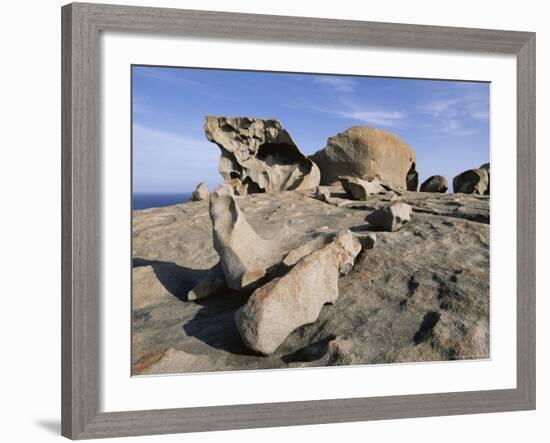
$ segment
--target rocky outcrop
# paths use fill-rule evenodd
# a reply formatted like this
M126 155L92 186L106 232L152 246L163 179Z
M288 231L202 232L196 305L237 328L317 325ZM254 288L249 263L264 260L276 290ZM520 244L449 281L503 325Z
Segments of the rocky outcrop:
M245 305L235 313L237 328L244 342L250 349L265 355L272 354L279 347L292 331L303 325L314 322L318 317L322 307L327 303L334 303L338 297L338 280L340 274L347 274L352 268L355 258L361 250L361 244L350 231L341 231L330 244L305 256L284 276L273 280L256 290Z
M390 132L365 126L355 126L328 139L327 146L310 157L319 167L321 171L321 183L326 186L337 182L341 176L350 176L358 178L371 177L379 179L393 188L404 190L418 190L418 177L415 151L396 135Z
M196 187L195 191L193 191L191 200L194 201L200 201L207 200L209 195L208 189L206 183L202 182Z
M344 190L345 190L349 197L355 200L366 200L371 195L385 193L386 189L382 185L378 179L361 179L361 178L346 176L348 177L340 177L340 181Z
M406 224L410 222L412 213L412 209L408 204L401 202L394 202L383 206L380 208L367 215L366 220L370 224L378 228L391 232L399 230Z
M465 171L453 178L453 193L459 193L486 195L489 193L489 174L487 170L479 168L480 169L473 169Z
M414 221L405 229L395 232L376 231L376 246L358 256L350 273L339 277L338 288L339 296L335 304L322 307L316 320L293 331L270 356L258 356L244 344L235 323L235 312L247 303L249 292L223 287L210 297L193 302L186 301L189 293L221 259L213 244L213 232L209 211L209 202L203 201L133 212L132 220L134 267L132 322L132 364L134 373L146 374L251 370L266 368L316 367L349 364L353 365L490 358L490 255L489 196L472 194L446 194L405 192L398 199L411 206L414 212ZM291 235L278 237L284 251L281 266L291 270L301 259L329 244L337 232L349 228L365 245L374 243L374 228L363 219L375 209L392 202L390 193L373 195L367 202L350 200L339 185L332 187L321 186L321 190L330 194L331 205L320 201L305 193L256 194L235 198L241 213L259 237L267 240L290 222Z
M438 175L433 175L427 179L421 184L420 188L420 192L446 193L448 189L448 183L445 177Z
M237 204L231 187L227 184L219 186L210 196L209 211L213 229L213 244L220 257L220 265L228 285L231 289L243 289L263 278L271 267L279 263L285 252L281 248L281 241L277 238L267 240L259 236L250 225Z
M250 117L223 117L207 116L204 129L207 139L221 147L221 156L218 170L226 181L238 179L242 188L238 193L278 192L288 190L295 190L315 188L319 184L320 174L318 167L301 152L289 134L276 119L262 119Z

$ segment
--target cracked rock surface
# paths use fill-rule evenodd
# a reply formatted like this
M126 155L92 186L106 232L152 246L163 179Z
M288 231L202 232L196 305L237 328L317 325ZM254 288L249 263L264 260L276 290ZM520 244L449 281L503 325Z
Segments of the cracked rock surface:
M365 201L350 200L340 186L321 186L316 191L252 194L234 197L237 206L255 232L267 241L277 233L286 233L276 239L280 250L290 251L300 245L307 251L325 243L326 236L348 228L363 242L372 241L372 233L376 232L376 243L373 249L364 247L357 257L352 270L338 280L339 297L336 303L322 306L317 319L294 330L270 356L260 356L243 343L234 320L236 311L245 305L251 293L222 287L209 297L192 301L187 300L188 293L218 264L220 258L213 246L212 225L206 200L165 207L133 211L133 253L134 279L147 284L134 284L132 321L133 331L132 354L133 374L200 372L337 365L489 358L489 195L404 192L389 192L371 196ZM395 201L407 203L413 210L411 221L396 232L376 231L365 221L366 216L387 204ZM300 261L301 254L282 259L292 264ZM315 198L315 192L327 197L324 202Z

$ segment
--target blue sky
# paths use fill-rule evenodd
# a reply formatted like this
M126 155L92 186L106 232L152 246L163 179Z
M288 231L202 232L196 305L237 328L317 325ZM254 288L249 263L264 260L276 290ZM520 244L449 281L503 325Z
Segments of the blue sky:
M133 192L191 192L200 181L206 181L210 190L223 181L217 170L220 148L206 140L203 128L205 115L250 116L279 119L303 152L310 155L325 146L327 138L355 125L367 125L395 132L416 151L420 182L434 174L444 175L451 184L454 175L489 161L490 142L489 115L490 84L486 83L349 76L338 76L134 66L132 70L133 82Z

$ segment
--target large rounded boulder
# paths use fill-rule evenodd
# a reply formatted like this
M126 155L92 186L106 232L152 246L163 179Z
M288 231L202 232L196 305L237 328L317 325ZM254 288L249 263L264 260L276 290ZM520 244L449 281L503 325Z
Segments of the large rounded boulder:
M418 185L418 175L416 165L416 155L414 150L396 135L390 132L366 126L355 126L328 139L326 148L318 151L310 157L319 167L321 174L321 184L328 185L338 182L338 177L347 176L362 178L369 177L377 177L384 183L396 189L417 191Z

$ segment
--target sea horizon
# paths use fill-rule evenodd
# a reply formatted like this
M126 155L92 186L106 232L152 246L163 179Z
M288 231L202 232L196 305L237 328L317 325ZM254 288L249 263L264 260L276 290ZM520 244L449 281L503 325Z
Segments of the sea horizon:
M132 209L137 210L153 208L157 208L180 204L187 202L191 199L192 192L134 192L132 195Z

